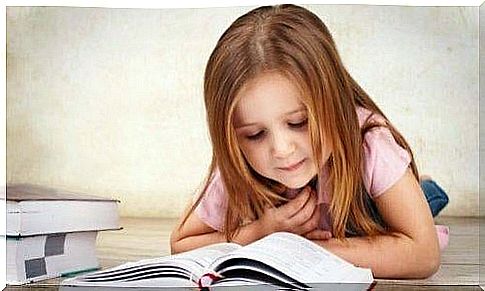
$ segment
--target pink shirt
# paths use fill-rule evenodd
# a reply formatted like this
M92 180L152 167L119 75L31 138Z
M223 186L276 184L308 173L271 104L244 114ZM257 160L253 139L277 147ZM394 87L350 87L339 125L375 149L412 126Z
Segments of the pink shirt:
M383 193L393 185L402 177L409 165L411 159L409 153L397 144L389 129L382 127L376 127L367 132L364 137L363 148L364 146L364 162L365 168L363 182L368 194L374 199ZM218 231L222 231L227 205L227 198L220 175L220 171L216 170L213 178L204 196L195 211L199 218L208 225ZM318 193L318 202L322 211L321 220L319 226L320 229L330 230L330 219L327 214L330 189L323 188ZM357 111L360 126L361 127L371 112L367 110L358 106ZM318 182L322 185L327 185L325 182L328 176L325 168ZM380 123L384 123L383 116L375 115L370 118ZM288 192L283 195L291 199L295 197L297 193ZM440 246L446 238L440 237Z

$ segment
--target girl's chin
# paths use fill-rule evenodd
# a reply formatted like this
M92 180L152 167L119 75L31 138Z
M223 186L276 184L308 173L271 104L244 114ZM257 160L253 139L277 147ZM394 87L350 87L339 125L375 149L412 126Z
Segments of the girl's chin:
M292 181L291 183L287 182L283 183L284 182L279 182L282 184L286 187L293 190L297 190L302 188L306 186L311 180L311 178L308 179L300 181Z

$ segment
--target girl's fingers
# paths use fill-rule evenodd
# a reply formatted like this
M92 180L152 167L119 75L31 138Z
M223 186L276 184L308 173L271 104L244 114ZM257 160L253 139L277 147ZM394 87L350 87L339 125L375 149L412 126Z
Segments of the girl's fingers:
M309 197L306 202L297 213L294 214L295 219L298 215L298 219L300 220L299 224L304 223L312 218L315 213L315 211L317 207L317 201L316 194L312 191L310 191Z
M275 220L280 224L285 231L301 234L306 233L317 228L320 214L317 204L317 194L309 187L305 187L298 195L297 197L282 206L274 209Z
M317 229L319 224L321 215L320 214L320 205L316 204L315 200L314 203L313 212L310 218L303 217L303 223L298 226L299 232L300 234L304 234L312 231Z
M309 187L306 187L298 194L296 198L281 206L281 210L285 212L287 217L290 218L298 214L307 204L311 197L311 192Z
M305 234L304 235L307 239L314 240L327 240L331 238L332 238L332 233L329 231L316 229Z

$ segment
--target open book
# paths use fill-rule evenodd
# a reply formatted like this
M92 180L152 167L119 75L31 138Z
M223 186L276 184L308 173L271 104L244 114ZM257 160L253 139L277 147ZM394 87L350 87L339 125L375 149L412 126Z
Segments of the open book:
M280 232L265 237L244 247L233 243L220 243L171 256L129 263L116 267L64 280L61 285L69 286L112 287L204 287L254 285L266 285L296 289L304 289L321 284L336 284L349 283L354 287L350 290L365 290L373 283L373 277L370 269L356 267L324 249L320 246L300 236L290 233Z

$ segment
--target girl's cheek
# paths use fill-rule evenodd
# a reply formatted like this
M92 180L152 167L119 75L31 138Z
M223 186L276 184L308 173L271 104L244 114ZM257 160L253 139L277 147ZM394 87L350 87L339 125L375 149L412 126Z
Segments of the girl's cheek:
M251 151L250 152L251 159L253 160L252 162L259 167L260 167L263 165L264 165L270 154L270 153L267 148L260 146L256 147L253 147Z
M262 146L246 144L240 147L245 157L249 160L251 164L259 164L261 161L261 156L263 156L263 152L264 150L260 147Z
M264 142L253 142L245 143L241 148L246 159L250 160L250 163L259 168L264 166L270 158L272 153L271 146L268 142L262 141Z

